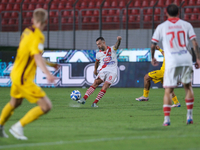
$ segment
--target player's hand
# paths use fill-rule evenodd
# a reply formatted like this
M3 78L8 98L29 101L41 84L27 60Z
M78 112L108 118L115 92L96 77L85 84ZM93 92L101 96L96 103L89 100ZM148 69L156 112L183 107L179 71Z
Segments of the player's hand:
M122 38L123 37L119 36L118 35L117 40L121 40Z
M97 75L98 74L97 70L94 70L94 74Z
M155 48L157 49L155 50L157 50L161 49L160 48L157 44Z
M47 76L47 80L50 84L51 83L55 84L55 81L56 77L50 74L48 75Z
M158 66L159 62L155 59L157 58L152 58L152 61L151 62L153 66Z
M200 68L200 60L198 59L196 59L195 68L198 69Z

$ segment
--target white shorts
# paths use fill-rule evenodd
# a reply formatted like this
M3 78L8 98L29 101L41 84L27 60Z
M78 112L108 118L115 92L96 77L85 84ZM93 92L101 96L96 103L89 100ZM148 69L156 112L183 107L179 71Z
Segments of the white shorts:
M187 84L191 82L192 80L192 74L193 70L192 66L179 66L181 67L177 67L166 69L164 75L164 82L163 87L166 88L173 88L177 86L180 82L184 84Z
M109 71L105 71L103 72L99 72L99 73L96 78L96 79L99 78L105 82L107 82L111 84L114 83L115 79L116 79L117 75L116 73L108 72Z

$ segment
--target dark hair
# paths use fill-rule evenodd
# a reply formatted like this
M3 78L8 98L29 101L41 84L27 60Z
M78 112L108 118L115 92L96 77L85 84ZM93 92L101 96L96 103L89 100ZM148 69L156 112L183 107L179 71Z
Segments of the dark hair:
M167 12L170 16L174 17L178 15L179 10L178 6L174 4L171 4L167 6Z
M100 37L96 39L96 41L100 40L104 41L106 40L102 37Z

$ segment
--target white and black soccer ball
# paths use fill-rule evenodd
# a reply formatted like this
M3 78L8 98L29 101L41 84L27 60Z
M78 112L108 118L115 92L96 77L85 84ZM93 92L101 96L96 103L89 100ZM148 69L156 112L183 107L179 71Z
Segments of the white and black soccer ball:
M72 92L70 96L72 100L76 101L80 99L81 98L81 94L80 91L76 90L72 91Z

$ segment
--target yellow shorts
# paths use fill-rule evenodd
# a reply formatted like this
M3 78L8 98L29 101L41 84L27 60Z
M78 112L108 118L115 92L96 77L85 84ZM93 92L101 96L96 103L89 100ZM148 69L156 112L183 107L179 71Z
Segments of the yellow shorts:
M159 82L163 83L164 72L161 70L156 70L148 73L149 77L151 77L153 82L155 83L155 84Z
M46 96L46 93L38 86L34 83L33 82L31 83L27 83L23 85L14 84L14 83L12 84L10 93L11 97L18 98L25 98L31 103L35 103L41 98Z

